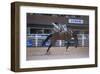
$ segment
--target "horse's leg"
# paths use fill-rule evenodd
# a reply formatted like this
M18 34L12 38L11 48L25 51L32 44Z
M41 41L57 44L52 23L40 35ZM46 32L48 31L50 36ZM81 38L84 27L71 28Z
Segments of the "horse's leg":
M51 34L43 41L42 46L44 46L47 41L52 37L52 34Z
M52 43L51 43L48 48L46 52L46 54L49 54L50 48L52 47Z
M75 46L77 49L78 43L78 39L75 39Z
M51 47L52 47L52 43L51 43L48 48L47 51L48 53Z
M66 53L68 49L70 44L69 39L67 42L66 49Z
M54 45L55 45L56 40L51 40L51 43L48 48L46 52L46 54L51 54L49 52L51 47Z

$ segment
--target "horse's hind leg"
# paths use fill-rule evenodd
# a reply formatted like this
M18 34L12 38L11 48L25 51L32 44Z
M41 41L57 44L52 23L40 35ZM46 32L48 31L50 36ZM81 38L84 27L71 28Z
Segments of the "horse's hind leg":
M68 49L70 44L68 40L66 47L66 53Z
M78 45L78 40L76 38L75 40L75 45L76 49Z

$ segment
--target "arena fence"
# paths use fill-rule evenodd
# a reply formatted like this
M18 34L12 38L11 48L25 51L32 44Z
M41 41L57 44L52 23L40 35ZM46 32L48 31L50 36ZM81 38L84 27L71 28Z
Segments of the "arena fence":
M49 34L32 34L28 36L27 37L27 47L41 47L42 45L42 43L46 38ZM89 46L89 34L78 34L78 46L87 47ZM57 40L55 44L55 46L64 47L67 42L68 41L62 40ZM50 45L50 41L49 39L47 43L46 41L45 47L49 46ZM74 42L73 39L72 41L71 39L70 44L72 44L73 46Z

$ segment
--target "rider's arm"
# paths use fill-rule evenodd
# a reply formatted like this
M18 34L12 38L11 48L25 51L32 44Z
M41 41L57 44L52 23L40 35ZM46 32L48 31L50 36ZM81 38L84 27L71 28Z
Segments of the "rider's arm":
M59 31L59 26L58 26L54 23L51 24L53 25L55 30Z

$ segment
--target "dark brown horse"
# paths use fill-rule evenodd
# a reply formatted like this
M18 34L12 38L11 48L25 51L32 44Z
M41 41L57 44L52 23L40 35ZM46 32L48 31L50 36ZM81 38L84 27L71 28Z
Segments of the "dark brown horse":
M74 39L75 43L75 47L77 47L78 41L77 34L73 34L75 33L70 31L65 32L67 31L63 32L56 32L52 34L49 35L45 40L45 42L44 40L42 46L50 39L51 42L48 48L46 53L48 53L51 47L54 46L56 41L59 40L66 40L67 42L66 46L66 50L67 52L69 45L70 47L70 40L73 39Z

